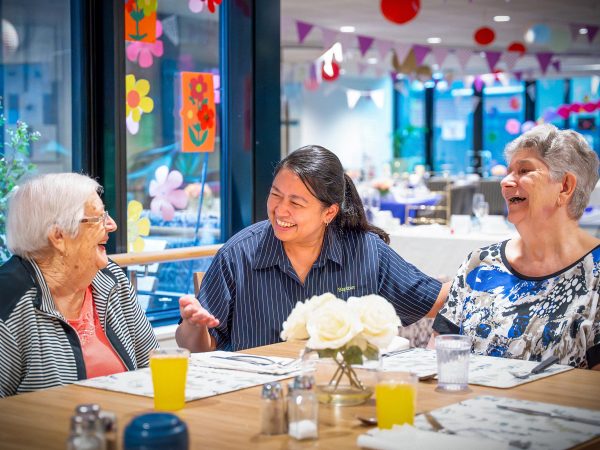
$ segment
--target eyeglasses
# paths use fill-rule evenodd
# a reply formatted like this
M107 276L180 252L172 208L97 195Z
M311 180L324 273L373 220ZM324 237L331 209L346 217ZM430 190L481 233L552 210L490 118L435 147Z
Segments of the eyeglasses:
M110 217L108 211L105 211L101 216L95 217L84 218L79 221L82 223L102 223L103 227L106 227L107 222L109 217Z

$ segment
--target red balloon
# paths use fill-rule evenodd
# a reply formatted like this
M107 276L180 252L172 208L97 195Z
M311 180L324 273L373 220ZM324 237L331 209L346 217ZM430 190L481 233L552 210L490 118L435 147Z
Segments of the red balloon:
M474 36L474 40L480 45L487 45L493 42L495 38L495 32L491 28L487 27L481 27L475 31Z
M420 0L381 0L380 7L382 13L386 19L397 24L404 24L414 19L420 10Z
M568 106L564 105L562 105L556 111L558 115L564 119L567 119L569 116L571 111L570 110Z
M515 42L510 43L508 47L507 48L508 51L513 52L517 52L521 54L521 55L525 53L527 49L526 49L525 45L520 42L515 41Z
M337 79L339 77L340 73L340 66L334 61L332 61L331 66L332 64L333 74L329 74L324 70L325 66L325 62L324 61L321 68L321 72L323 80L328 81L333 81Z

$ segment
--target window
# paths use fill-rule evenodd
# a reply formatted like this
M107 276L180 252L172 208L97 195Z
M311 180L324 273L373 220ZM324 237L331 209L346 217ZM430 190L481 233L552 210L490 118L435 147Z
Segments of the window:
M437 84L434 100L434 171L456 175L473 172L472 162L473 134L473 112L476 106L474 102L477 98L473 96L473 90L465 87L461 81L454 81L449 89L446 84Z
M129 0L125 8L126 43L126 63L127 187L127 251L152 251L217 243L221 242L220 121L219 20L218 9L213 14L203 2L182 2L178 0L162 0L158 3ZM178 318L178 299L181 294L193 292L192 274L196 271L206 271L211 258L149 266L146 277L137 277L140 299L150 318L159 321Z
M576 77L571 80L571 96L570 103L573 104L577 103L581 105L579 113L571 113L569 116L569 127L583 135L594 150L600 154L600 131L599 126L600 112L595 108L591 107L589 112L584 109L592 105L594 101L597 102L599 98L598 91L598 79L593 77Z
M537 116L543 118L545 122L550 123L562 128L564 125L564 119L559 116L556 112L557 107L564 103L565 95L565 81L561 79L544 79L536 81L536 94L535 105Z
M425 164L425 90L423 84L417 80L410 83L405 79L395 84L396 93L400 98L398 120L396 131L406 134L406 140L403 142L401 150L401 157L404 161L405 165L402 169L409 172L413 170L415 165Z

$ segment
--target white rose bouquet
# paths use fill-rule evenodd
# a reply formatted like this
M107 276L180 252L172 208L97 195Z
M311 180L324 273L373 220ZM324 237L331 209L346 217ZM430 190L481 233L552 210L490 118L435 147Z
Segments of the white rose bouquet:
M360 297L351 297L346 301L336 298L331 292L308 299L304 302L298 302L283 325L281 336L283 340L307 340L307 348L317 351L320 358L329 357L336 361L338 367L329 383L336 388L345 376L353 387L364 389L351 366L363 364L363 358L370 360L378 358L379 350L388 346L396 334L400 323L393 306L381 296L371 295Z

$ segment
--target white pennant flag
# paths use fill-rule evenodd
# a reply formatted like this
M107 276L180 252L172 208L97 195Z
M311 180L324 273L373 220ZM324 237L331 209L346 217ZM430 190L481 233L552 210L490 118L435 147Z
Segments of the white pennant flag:
M379 108L383 108L384 104L385 97L383 89L378 89L370 92L370 97L375 105Z
M521 57L521 55L519 52L505 51L507 52L503 52L502 59L506 66L506 71L511 72L513 72L515 66L517 62Z
M441 68L449 52L447 48L440 47L436 47L434 46L431 51L436 62Z
M177 15L173 15L166 18L161 21L164 33L175 46L179 46L179 39L177 19Z
M398 43L394 45L394 47L398 60L399 64L403 64L403 63L410 51L412 47L412 44L398 44Z
M460 65L463 70L466 68L468 62L473 54L472 50L464 49L457 49L454 53Z
M375 42L375 46L376 44L381 59L385 59L387 56L392 47L392 42L385 40L381 40L377 39Z
M361 91L350 89L346 91L348 107L352 110L356 105L361 96Z
M336 41L337 43L337 31L322 27L321 29L322 37L322 44L324 49L329 49Z

